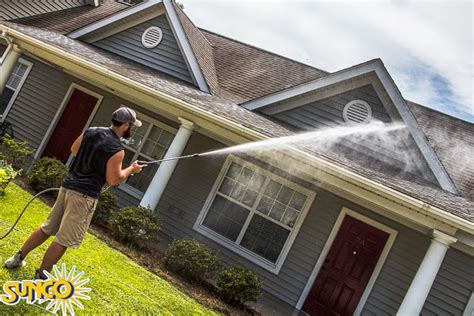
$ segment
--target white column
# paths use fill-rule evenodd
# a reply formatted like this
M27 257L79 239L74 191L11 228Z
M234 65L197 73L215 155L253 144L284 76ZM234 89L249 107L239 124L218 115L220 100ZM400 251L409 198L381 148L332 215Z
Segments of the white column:
M150 208L154 211L158 203L179 160L176 160L163 162L161 163L151 182L140 203L141 206ZM193 131L194 123L183 118L179 118L181 125L170 146L164 158L163 159L181 156L188 141Z
M11 43L7 49L5 58L1 64L0 67L0 95L2 94L8 80L20 56L21 51L16 44Z
M418 270L411 284L397 313L398 316L412 316L419 315L423 307L430 290L439 270L449 246L458 239L434 229L432 241Z

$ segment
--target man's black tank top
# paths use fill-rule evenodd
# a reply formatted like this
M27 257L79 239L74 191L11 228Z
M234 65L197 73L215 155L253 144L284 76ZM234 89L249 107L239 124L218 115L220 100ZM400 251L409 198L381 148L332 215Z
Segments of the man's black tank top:
M106 181L105 177L106 173L106 166L108 159L116 153L124 148L119 138L111 128L97 127L93 128L88 128L84 133L81 145L77 154L70 168L67 176L63 183L63 187L82 193L95 198L99 196L100 192Z

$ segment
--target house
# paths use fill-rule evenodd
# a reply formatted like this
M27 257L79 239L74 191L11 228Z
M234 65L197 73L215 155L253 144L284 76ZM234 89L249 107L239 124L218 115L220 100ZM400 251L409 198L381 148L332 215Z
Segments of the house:
M3 2L1 29L0 120L11 123L16 137L27 141L35 150L34 159L49 155L70 163L69 148L76 136L88 126L109 126L111 112L122 104L133 108L144 123L126 146L125 164L137 159L158 159L222 149L234 145L294 135L306 131L361 124L370 121L403 124L404 128L391 131L386 145L367 139L341 139L328 147L308 146L275 146L272 150L233 152L164 163L149 167L116 189L120 205L143 205L151 208L163 221L162 240L193 237L217 250L225 264L239 262L255 270L263 279L264 292L259 307L271 314L326 314L472 315L474 304L474 165L471 158L474 145L474 125L404 99L381 60L377 59L330 73L196 27L180 7L170 0L151 0L138 3L68 0L69 7L50 7L46 1L33 10L22 10L22 3ZM395 147L389 144L398 139Z

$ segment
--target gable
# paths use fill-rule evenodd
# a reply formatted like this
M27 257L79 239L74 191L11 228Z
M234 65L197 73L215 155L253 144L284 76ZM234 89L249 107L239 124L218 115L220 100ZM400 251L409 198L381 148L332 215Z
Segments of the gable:
M354 139L350 137L341 139L333 143L325 143L321 145L316 145L316 149L335 152L339 156L356 162L364 166L378 171L401 176L414 180L422 178L425 182L433 184L437 182L434 176L407 129L392 132L388 135L384 135L379 138L375 137L359 138ZM372 85L369 84L322 99L313 101L296 107L273 114L272 117L304 131L331 128L348 125L343 116L344 106L354 100L361 100L367 103L370 107L373 120L389 123L401 121L397 118L392 118L380 99ZM281 106L285 106L284 102Z
M192 78L166 16L162 15L100 40L91 44L95 46L129 59L151 68L165 73L190 83L193 83ZM162 30L163 38L159 45L153 48L147 48L142 45L142 35L144 31L153 26L157 26Z

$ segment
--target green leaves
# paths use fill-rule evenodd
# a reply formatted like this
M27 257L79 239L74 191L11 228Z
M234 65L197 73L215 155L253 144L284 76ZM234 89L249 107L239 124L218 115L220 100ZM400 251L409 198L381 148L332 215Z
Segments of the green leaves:
M262 279L253 271L244 266L238 264L236 265L230 266L223 270L219 275L217 283L217 292L226 301L233 304L241 304L247 301L256 301L261 292Z
M159 242L159 235L160 225L158 217L156 215L152 214L150 209L139 206L125 207L121 209L113 221L113 229L116 235L121 239L140 248L145 248L147 242Z
M167 249L165 255L165 263L170 269L191 280L202 281L208 276L217 270L219 266L219 259L215 252L207 246L193 239L183 239L181 240L174 240Z
M0 194L3 194L4 190L11 180L15 178L19 173L19 172L14 170L11 164L9 164L5 161L4 160L0 160Z

